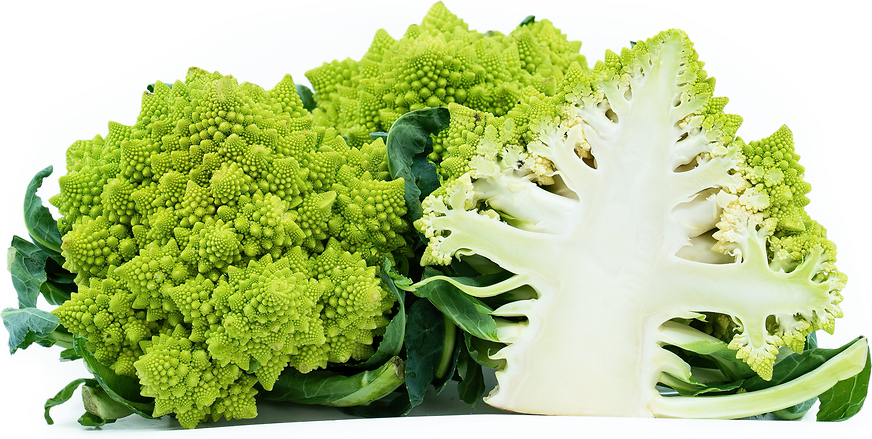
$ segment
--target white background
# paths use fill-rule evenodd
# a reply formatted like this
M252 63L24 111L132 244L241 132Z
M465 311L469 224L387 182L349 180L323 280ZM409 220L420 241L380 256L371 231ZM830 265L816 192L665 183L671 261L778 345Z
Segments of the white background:
M431 5L430 1L310 2L215 1L205 2L19 2L4 5L0 19L0 137L4 154L0 162L1 241L26 233L20 214L24 187L35 172L52 163L56 170L41 192L44 199L57 192L56 178L63 171L65 150L73 141L106 134L108 120L133 125L145 86L157 80L168 82L183 78L188 67L196 66L271 88L286 72L305 84L304 72L332 59L361 58L379 27L398 39L409 24L419 23ZM839 245L839 268L850 276L835 336L820 336L822 346L835 347L861 334L872 335L869 201L870 142L868 13L855 2L828 1L809 7L806 2L645 2L471 1L447 0L447 7L477 30L510 32L527 14L549 19L571 39L583 41L582 51L591 65L609 48L618 52L631 40L644 39L671 27L687 31L709 72L718 79L716 95L731 97L726 111L743 116L745 122L738 134L748 141L767 136L786 123L792 130L812 189L809 213L829 229L829 237ZM349 431L354 437L414 434L428 436L479 434L510 436L566 435L600 437L698 435L721 437L753 432L753 437L803 434L848 437L872 427L872 407L845 423L829 424L744 421L697 421L573 418L495 415L413 417L400 419L291 422L336 417L337 411L266 407L257 427L223 423L186 434L214 437L267 434L335 436ZM104 433L89 432L75 422L82 410L78 398L53 411L56 425L47 427L42 418L42 403L68 382L86 374L80 364L57 363L58 350L35 347L12 356L0 348L0 428L40 435L98 434L176 428L171 420L148 422L131 417L104 428ZM417 414L462 413L464 409L448 390ZM17 306L9 277L0 280L0 308ZM495 412L480 404L476 411Z

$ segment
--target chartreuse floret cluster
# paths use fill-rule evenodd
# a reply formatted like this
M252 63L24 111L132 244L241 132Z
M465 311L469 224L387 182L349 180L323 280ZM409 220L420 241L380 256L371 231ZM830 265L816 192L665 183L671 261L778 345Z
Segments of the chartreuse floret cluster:
M386 325L395 299L379 282L378 269L386 258L392 261L407 257L403 180L388 181L385 145L381 139L350 146L334 128L318 127L300 99L290 75L269 90L216 73L191 68L185 80L170 85L159 82L143 96L141 113L133 127L110 122L108 136L74 143L67 152L67 175L60 177L61 192L50 200L60 210L64 267L75 274L79 291L53 312L74 335L86 337L95 357L121 375L139 378L145 396L155 397L155 417L172 412L186 428L208 419L254 417L254 383L269 391L285 367L307 372L336 363L365 360L373 351L372 343Z
M394 39L384 30L377 31L370 48L359 61L350 59L329 62L305 73L314 88L318 106L313 113L318 123L335 127L354 144L368 139L371 132L386 131L399 116L411 110L460 104L477 111L485 111L500 117L509 112L516 104L523 88L530 86L548 95L553 95L567 68L574 62L587 66L579 52L581 42L570 41L547 20L525 23L507 35L497 32L482 33L472 30L440 2L431 8L420 24L409 26L402 38ZM438 147L433 158L438 161L441 151Z

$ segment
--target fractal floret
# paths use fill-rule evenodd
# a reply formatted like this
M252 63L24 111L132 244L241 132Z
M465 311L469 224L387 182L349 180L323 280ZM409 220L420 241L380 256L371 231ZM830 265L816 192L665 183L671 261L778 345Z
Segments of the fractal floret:
M742 118L722 112L728 99L713 97L714 86L686 35L673 29L616 54L611 52L591 70L572 64L554 97L529 88L506 116L479 115L470 123L473 109L453 107L451 123L467 152L457 175L423 201L424 215L415 225L430 239L421 263L441 265L478 256L511 276L487 285L452 282L467 294L484 299L503 295L492 315L499 316L497 338L505 345L491 357L501 362L497 389L485 400L496 407L531 413L625 416L742 417L780 410L816 396L825 379L828 386L859 372L866 360L865 338L841 354L840 361L824 363L822 375L793 380L766 390L700 398L672 397L661 391L666 386L684 395L703 389L725 392L746 385L731 376L696 377L698 362L677 353L688 346L708 345L743 361L760 380L772 380L775 364L789 353L784 348L803 353L808 335L818 328L832 333L847 276L835 269L836 252L824 229L804 212L808 190L789 129L782 127L768 138L747 143L735 136ZM572 373L554 373L553 365L571 365ZM425 282L452 279L436 275Z
M581 42L569 40L547 20L525 22L507 35L493 31L485 33L469 30L469 26L439 2L434 5L419 25L411 25L400 39L393 39L384 29L377 32L367 53L358 61L350 59L326 63L305 73L313 85L318 106L313 114L317 120L327 126L334 126L353 143L359 139L369 139L370 132L387 131L395 120L408 111L457 103L478 111L485 111L501 117L514 107L523 88L531 86L548 95L553 95L567 68L574 60L587 65L579 51ZM431 159L437 163L451 146L438 136Z
M173 412L185 428L207 419L254 417L254 384L269 390L286 367L305 373L335 363L364 360L375 351L372 345L387 324L395 299L379 282L378 271L384 260L399 261L408 255L405 234L411 229L404 220L403 181L387 179L384 141L378 139L352 148L334 129L315 126L288 75L270 91L217 73L191 68L185 80L169 85L158 82L143 96L142 111L133 127L110 122L108 136L74 143L67 152L68 174L59 178L61 192L51 199L63 216L59 221L64 267L74 274L80 290L53 312L74 335L85 337L96 358L120 376L138 377L145 395L156 398L154 417Z

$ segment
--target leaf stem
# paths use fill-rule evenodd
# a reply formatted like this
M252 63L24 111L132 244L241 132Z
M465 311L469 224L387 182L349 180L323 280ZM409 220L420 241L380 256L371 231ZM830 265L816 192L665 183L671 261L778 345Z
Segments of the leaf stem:
M74 339L72 335L64 332L58 331L54 331L49 334L53 339L55 345L68 349L74 347Z
M678 396L670 397L656 396L650 407L655 416L662 417L697 418L732 419L746 417L779 410L801 403L820 394L842 380L858 374L863 368L866 362L868 343L866 339L861 337L849 347L817 368L797 378L782 384L762 390L722 396L682 397Z
M435 376L437 379L441 379L447 374L452 362L456 337L456 327L447 315L443 315L445 327L445 333L441 358L436 370Z

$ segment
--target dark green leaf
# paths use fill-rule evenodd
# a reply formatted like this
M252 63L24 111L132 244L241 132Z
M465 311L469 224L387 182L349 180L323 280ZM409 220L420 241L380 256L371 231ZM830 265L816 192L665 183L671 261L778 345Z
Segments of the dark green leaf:
M676 378L676 382L670 383L669 387L677 391L681 396L690 397L698 396L703 394L732 391L741 387L743 380L726 383L717 382L709 383L704 383L693 378L689 382Z
M460 381L457 386L459 399L473 406L474 406L484 394L486 390L483 374L482 366L473 359L467 348L464 347L460 352L457 362L457 371Z
M52 305L60 305L70 299L72 293L77 292L77 287L75 284L55 283L47 281L40 286L40 291L46 299L47 302Z
M44 416L47 424L52 425L54 422L50 415L50 409L56 406L63 404L71 398L77 388L84 383L88 382L96 384L95 380L83 378L80 378L73 381L66 386L53 397L47 400L44 406L45 411Z
M306 110L311 111L315 109L317 105L314 98L314 94L311 89L304 85L300 84L296 84L296 89L297 93L302 101L303 106Z
M443 316L431 303L425 300L416 300L409 308L405 343L407 355L405 377L410 402L413 407L419 405L423 400L426 389L436 378L436 372L442 356L445 328Z
M72 292L76 291L77 287L74 281L75 276L62 267L41 247L18 236L14 236L7 255L8 262L13 284L18 294L19 308L25 308L36 307L38 297L40 292L51 305L60 305L70 298Z
M434 187L438 187L439 179L434 165L427 160L427 156L432 150L432 143L431 134L435 134L447 127L450 115L448 109L443 107L435 107L411 111L403 115L394 122L389 130L386 144L387 148L389 170L392 178L403 178L405 185L405 197L409 218L413 221L421 217L423 212L420 201L430 193Z
M394 357L374 371L363 371L351 376L346 376L327 370L314 371L304 374L290 368L286 369L279 377L271 391L264 392L262 397L268 400L285 401L306 404L315 404L338 407L346 407L367 404L386 396L402 385L404 377L404 362L398 357Z
M527 25L532 24L535 22L535 16L533 15L528 15L519 25L519 27Z
M112 369L99 362L87 347L87 339L76 336L74 343L75 350L84 360L88 368L95 377L101 388L115 401L125 406L141 416L148 418L154 418L150 415L154 412L154 400L140 395L141 388L138 380L132 377L122 376L117 375Z
M59 325L59 319L51 313L34 308L15 309L10 308L3 310L1 314L4 325L9 333L9 339L8 346L12 355L19 349L24 349L34 342L44 346L50 346L55 343L51 335Z
M780 419L789 420L795 420L800 419L805 416L814 405L818 398L816 397L788 408L772 412L773 415Z
M421 154L414 157L411 166L411 172L415 179L416 186L421 191L420 200L421 200L440 187L441 182L433 164L426 155Z
M17 292L19 308L32 308L36 307L41 287L46 280L45 266L48 256L40 247L18 236L13 236L12 242L7 255L13 285Z
M417 288L414 292L416 296L428 299L434 305L462 330L478 338L493 341L498 341L496 330L496 320L489 314L493 311L479 300L464 293L447 281L441 280L434 280ZM458 282L469 285L476 283L474 278L453 278Z
M52 173L54 167L48 166L36 174L26 188L24 207L25 224L34 243L41 248L50 256L62 264L63 260L61 253L61 235L58 229L56 220L52 217L48 208L43 206L41 198L36 195L37 190L41 187L43 180Z
M459 343L457 338L462 337L462 333L458 332L456 327L444 316L445 324L445 334L441 359L435 375L436 377L433 384L437 394L441 392L454 377L457 365L457 361L463 344L461 339Z
M73 361L78 360L83 358L76 352L74 348L69 348L64 350L60 353L59 360L63 362L66 361Z
M46 260L45 270L48 281L60 285L75 285L75 279L76 275L70 272L57 263L54 259L50 258Z
M872 358L867 347L866 365L863 370L858 374L848 379L840 381L833 387L820 395L820 406L817 416L817 421L842 421L850 418L859 412L863 405L868 391L868 387L872 370Z
M391 275L392 268L386 257L380 274L381 282L393 293L397 300L398 306L398 312L391 320L385 329L385 332L375 353L359 367L370 368L383 363L390 358L399 354L402 349L404 341L406 324L405 295L404 291L397 288L396 281Z

